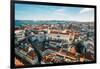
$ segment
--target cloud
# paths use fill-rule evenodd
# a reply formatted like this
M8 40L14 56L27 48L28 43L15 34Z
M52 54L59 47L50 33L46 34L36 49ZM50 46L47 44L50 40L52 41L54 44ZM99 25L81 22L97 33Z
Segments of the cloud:
M91 8L85 8L81 10L80 9L80 13L84 13L94 10Z
M64 15L65 15L65 8L60 8L62 9L56 9L58 10L54 11L55 14Z

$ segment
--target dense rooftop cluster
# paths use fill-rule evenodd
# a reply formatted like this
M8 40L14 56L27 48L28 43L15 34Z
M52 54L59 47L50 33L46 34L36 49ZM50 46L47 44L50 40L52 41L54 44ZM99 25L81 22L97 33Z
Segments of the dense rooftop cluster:
M22 60L22 63L25 65L29 64L28 63L33 65L38 64L46 64L63 63L80 62L84 62L96 60L94 58L94 26L95 25L91 22L83 22L85 23L77 22L72 22L70 23L60 23L52 24L54 23L48 24L36 24L32 25L28 24L16 26L15 29L15 52L16 56L14 57L18 57L23 60L27 62L25 64ZM17 65L16 62L15 64Z

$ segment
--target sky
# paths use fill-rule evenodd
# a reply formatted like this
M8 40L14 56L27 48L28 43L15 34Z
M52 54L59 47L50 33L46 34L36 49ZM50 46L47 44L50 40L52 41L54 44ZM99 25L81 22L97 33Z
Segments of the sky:
M65 6L67 7L63 6L52 6L44 5L40 5L30 4L32 5L28 4L15 4L15 19L18 20L59 20L74 21L79 21L83 22L94 21L94 8L90 8L76 7L71 7Z

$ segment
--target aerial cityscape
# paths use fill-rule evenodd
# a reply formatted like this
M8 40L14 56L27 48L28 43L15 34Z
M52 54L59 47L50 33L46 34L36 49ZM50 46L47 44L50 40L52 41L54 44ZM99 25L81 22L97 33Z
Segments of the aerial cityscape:
M95 31L94 24L94 9L92 8L71 7L67 7L51 6L38 5L16 4L15 7L15 65L18 66L36 65L39 64L53 64L66 63L85 62L94 61L95 59L95 47L94 43L95 38L94 35Z

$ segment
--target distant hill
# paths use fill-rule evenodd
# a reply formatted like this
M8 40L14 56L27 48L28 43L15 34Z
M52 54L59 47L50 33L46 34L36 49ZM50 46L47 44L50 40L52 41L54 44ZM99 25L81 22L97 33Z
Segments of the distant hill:
M38 21L26 20L16 20L15 23L16 26L23 24L51 24L64 23L70 23L67 21L59 21L55 20L45 21Z
M71 24L75 23L77 24L88 23L86 24L91 23L95 23L93 22L82 22L74 21L70 21L58 20L40 20L36 21L30 20L15 20L15 25L18 26L22 24L31 24L29 25L38 24L62 24L65 23L63 24L69 23L73 23Z

